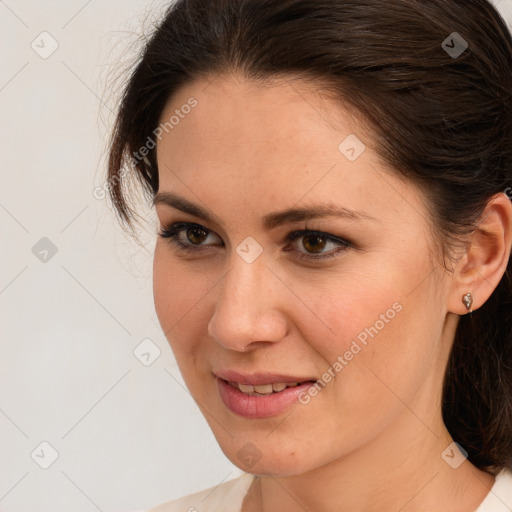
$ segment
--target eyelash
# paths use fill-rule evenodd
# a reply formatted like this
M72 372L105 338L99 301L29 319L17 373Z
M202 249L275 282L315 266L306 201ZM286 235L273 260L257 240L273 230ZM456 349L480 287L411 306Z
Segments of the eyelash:
M291 232L287 235L286 240L292 242L299 238L309 235L315 235L342 246L336 251L319 256L314 256L298 251L301 255L298 259L312 261L326 260L339 256L348 249L354 246L347 241L329 234L314 230L300 230ZM161 228L157 235L166 239L180 250L189 253L196 253L204 250L200 245L188 244L182 242L178 236L180 232L187 229L198 228L205 231L208 235L211 231L200 224L185 222L176 222L167 227Z

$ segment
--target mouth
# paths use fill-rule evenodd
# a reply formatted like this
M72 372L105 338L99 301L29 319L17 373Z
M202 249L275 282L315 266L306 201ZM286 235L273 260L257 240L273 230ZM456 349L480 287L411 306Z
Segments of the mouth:
M220 397L225 406L234 414L249 419L269 418L283 413L290 407L299 402L301 394L305 393L318 381L307 377L289 376L273 374L261 374L245 375L231 371L214 372Z
M241 384L241 383L234 381L227 381L222 379L230 385L245 394L249 396L267 396L284 391L285 389L300 386L307 383L313 383L316 382L311 380L298 382L288 383L277 383L258 385Z

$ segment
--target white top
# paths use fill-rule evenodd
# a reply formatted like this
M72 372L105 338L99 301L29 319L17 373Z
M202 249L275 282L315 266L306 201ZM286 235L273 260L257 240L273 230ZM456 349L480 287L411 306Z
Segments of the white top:
M244 473L239 477L214 487L167 502L150 509L144 512L240 512L243 500L254 478L252 474ZM512 512L512 470L504 470L496 476L495 483L487 496L475 512Z

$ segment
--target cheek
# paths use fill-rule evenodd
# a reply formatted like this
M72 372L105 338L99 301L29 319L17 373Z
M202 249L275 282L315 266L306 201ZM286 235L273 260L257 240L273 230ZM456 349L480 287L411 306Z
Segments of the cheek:
M203 360L204 356L200 340L204 339L204 323L201 319L205 318L206 311L202 310L205 306L206 295L213 285L209 285L205 275L204 281L199 275L189 275L183 265L171 259L165 246L155 250L153 270L153 290L155 309L162 330L169 344L181 374L188 388L194 397L201 394L202 375L200 375L202 366L198 366L198 362Z
M153 294L156 313L163 331L178 361L182 353L196 350L192 342L185 344L178 342L183 339L192 340L199 339L199 336L194 336L194 329L201 324L193 319L201 315L207 293L213 285L206 275L202 276L195 271L194 273L188 272L185 267L172 259L168 253L168 249L160 242L160 246L155 249L153 268Z
M179 298L181 294L173 293L173 288L176 290L181 289L180 284L176 282L178 277L178 273L173 271L172 267L168 264L166 264L162 249L158 247L159 241L155 250L153 265L153 293L155 308L158 318L164 333L168 333L179 316L176 307L181 308Z
M377 275L355 269L353 271L331 276L321 282L314 283L303 280L297 294L308 298L304 302L309 306L309 313L299 321L304 328L303 335L304 339L321 347L323 354L330 354L330 358L334 361L338 355L342 355L351 348L352 342L357 341L361 347L370 346L369 340L380 337L390 330L390 326L401 322L404 297L401 290L402 284L396 277L394 269L388 267L387 272L380 269Z
M302 320L304 339L310 342L317 353L321 354L325 365L324 371L335 375L335 379L324 378L330 381L330 397L343 407L330 409L344 415L348 414L360 419L369 413L387 415L404 401L408 401L427 378L436 362L438 346L437 341L441 337L443 320L432 279L424 279L428 273L423 265L417 266L390 265L385 268L380 267L378 275L347 274L335 284L324 285L323 294L317 293L309 303L316 314ZM417 282L423 283L414 289Z

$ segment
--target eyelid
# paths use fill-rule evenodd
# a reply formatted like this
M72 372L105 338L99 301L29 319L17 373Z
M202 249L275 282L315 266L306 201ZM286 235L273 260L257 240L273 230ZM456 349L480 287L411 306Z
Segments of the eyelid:
M325 260L338 256L338 253L357 247L349 240L321 231L306 227L306 229L295 230L289 233L284 239L293 243L298 238L309 236L317 235L329 242L335 243L339 249L325 252L326 253L309 253L293 249L293 251L301 255L299 259L311 262ZM169 239L169 242L176 247L178 251L198 254L209 250L206 248L213 244L206 244L205 246L198 244L182 243L179 239L178 234L187 229L198 228L204 230L208 235L212 234L220 238L218 234L203 225L193 222L174 222L165 227L160 227L161 231L157 233L161 237ZM284 249L284 252L291 252L291 249Z

